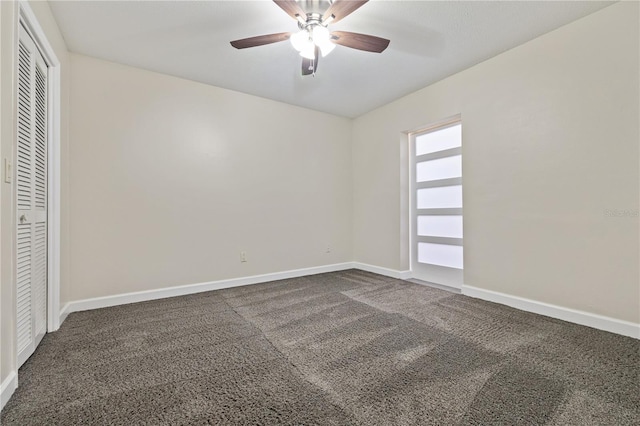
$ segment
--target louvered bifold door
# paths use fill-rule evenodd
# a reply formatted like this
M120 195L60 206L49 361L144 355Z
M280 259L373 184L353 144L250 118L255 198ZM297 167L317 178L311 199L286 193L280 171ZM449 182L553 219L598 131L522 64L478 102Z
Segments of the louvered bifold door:
M46 332L47 294L47 66L31 38L21 25L18 50L17 120L16 179L16 205L17 209L16 254L17 316L18 362L20 366L34 352L37 345Z

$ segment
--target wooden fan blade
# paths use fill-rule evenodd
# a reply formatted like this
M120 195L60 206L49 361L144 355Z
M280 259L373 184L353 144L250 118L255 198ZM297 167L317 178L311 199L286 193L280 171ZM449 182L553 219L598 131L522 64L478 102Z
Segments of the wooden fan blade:
M291 32L280 33L258 36L232 41L230 43L232 46L238 49L241 49L259 46L283 41L287 40L291 36Z
M335 0L323 15L322 20L325 21L329 19L333 14L333 18L329 23L335 23L344 18L366 3L369 0Z
M303 57L302 64L302 75L308 75L315 74L317 70L319 55L319 49L316 45L315 50L315 59L313 60L306 58Z
M341 31L335 31L331 33L332 37L332 42L343 46L365 51L372 52L381 53L388 47L390 40L374 36L356 33Z
M294 19L298 19L297 16L298 14L305 21L307 16L305 12L299 4L294 0L273 0L276 4L290 16Z

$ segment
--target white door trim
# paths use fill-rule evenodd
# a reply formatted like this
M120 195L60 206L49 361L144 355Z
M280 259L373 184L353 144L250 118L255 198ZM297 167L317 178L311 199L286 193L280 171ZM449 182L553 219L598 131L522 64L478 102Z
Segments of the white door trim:
M49 85L48 90L48 172L47 176L48 184L48 250L47 273L47 332L56 331L60 325L60 210L60 110L61 83L60 63L54 51L28 2L19 0L19 25L21 21L31 35L47 64Z

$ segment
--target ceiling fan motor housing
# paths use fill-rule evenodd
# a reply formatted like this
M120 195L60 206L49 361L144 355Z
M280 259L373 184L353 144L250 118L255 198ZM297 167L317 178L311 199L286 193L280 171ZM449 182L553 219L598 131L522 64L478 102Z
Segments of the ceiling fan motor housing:
M327 24L322 23L322 15L318 13L309 13L309 11L306 15L306 19L304 23L300 21L298 21L298 26L301 30L304 29L310 29L314 26L317 25L321 25L326 26Z
M296 0L296 1L307 14L313 13L322 16L327 9L333 4L333 0Z

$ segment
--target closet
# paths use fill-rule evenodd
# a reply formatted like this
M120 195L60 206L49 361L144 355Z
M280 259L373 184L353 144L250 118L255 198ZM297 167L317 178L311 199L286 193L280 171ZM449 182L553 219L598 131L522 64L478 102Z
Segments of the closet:
M47 84L48 68L33 39L24 27L20 24L17 54L17 139L15 159L16 251L16 274L18 367L24 363L34 351L47 330L47 139L48 95Z

